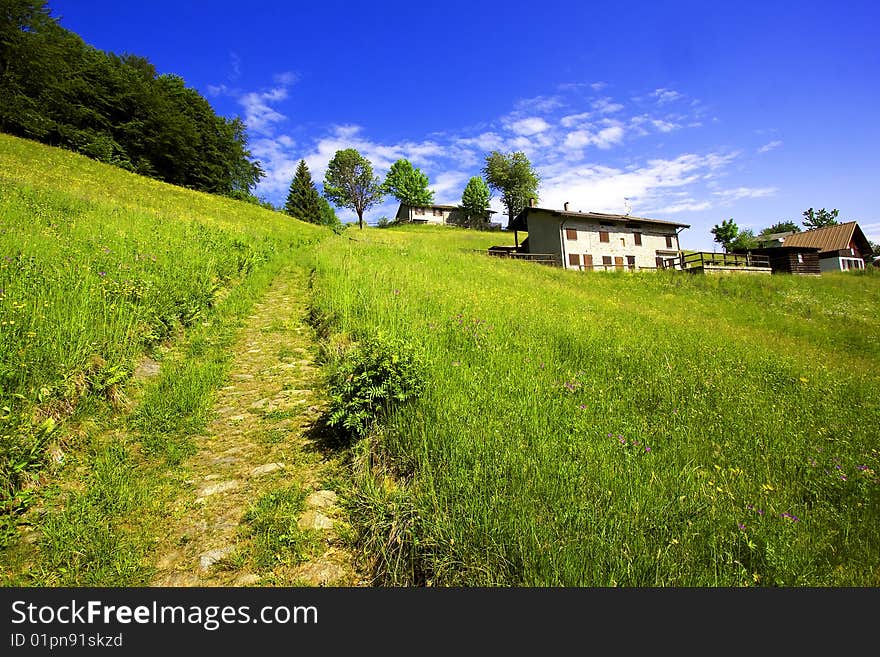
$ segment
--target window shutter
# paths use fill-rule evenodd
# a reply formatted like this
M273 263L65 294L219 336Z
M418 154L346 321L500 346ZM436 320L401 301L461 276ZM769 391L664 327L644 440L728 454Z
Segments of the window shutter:
M599 231L599 236L600 242L607 243L609 242L609 233L606 231Z

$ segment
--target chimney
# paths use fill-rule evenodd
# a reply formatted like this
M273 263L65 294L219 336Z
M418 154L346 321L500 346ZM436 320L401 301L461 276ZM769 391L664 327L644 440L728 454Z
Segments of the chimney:
M564 204L564 211L569 211L569 202L566 201Z
M529 202L529 207L533 208L536 207L536 200L534 197L530 197Z

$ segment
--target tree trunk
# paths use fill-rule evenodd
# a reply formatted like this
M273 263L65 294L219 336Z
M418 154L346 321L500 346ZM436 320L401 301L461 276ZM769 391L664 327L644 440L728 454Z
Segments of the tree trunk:
M362 217L363 211L358 209L357 213L358 215L359 227L362 231L363 227L363 221Z

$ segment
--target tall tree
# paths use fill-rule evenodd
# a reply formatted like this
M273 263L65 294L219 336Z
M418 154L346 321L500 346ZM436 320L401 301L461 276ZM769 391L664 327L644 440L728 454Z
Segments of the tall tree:
M759 235L762 236L786 232L800 232L800 228L794 221L780 221L762 230Z
M803 225L809 229L819 228L828 226L837 225L838 210L836 209L829 211L823 208L815 212L812 207L802 213L804 217Z
M714 236L714 241L720 243L727 253L731 244L739 234L739 228L732 218L731 219L722 221L722 224L714 226L711 232Z
M314 184L309 169L302 158L298 165L288 193L284 208L285 213L306 222L315 223L321 223L321 215L320 196Z
M482 172L489 187L501 193L501 199L508 212L508 225L512 222L515 216L527 205L529 198L536 197L540 179L524 152L514 152L507 155L493 150L486 158Z
M359 228L363 229L363 214L365 210L381 202L384 197L383 187L379 178L374 176L371 163L354 148L337 151L329 163L325 174L324 185L324 196L338 207L343 207L353 210L358 216Z
M470 178L463 192L461 206L464 211L467 225L473 227L481 226L485 223L491 194L490 190L481 177L475 176Z
M401 158L390 167L383 185L383 191L395 197L400 203L412 206L429 205L433 203L434 192L428 188L429 181L428 176L419 169L414 167L407 159Z

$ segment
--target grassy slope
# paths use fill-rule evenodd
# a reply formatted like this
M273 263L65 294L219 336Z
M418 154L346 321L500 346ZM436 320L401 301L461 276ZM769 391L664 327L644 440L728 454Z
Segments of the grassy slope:
M185 326L213 327L216 335L205 337L184 365L174 367L197 386L167 380L140 412L148 414L151 432L168 433L201 422L212 388L223 377L224 341L231 339L236 322L268 282L266 272L277 271L279 261L289 260L299 247L321 240L329 231L254 206L157 182L60 150L0 134L0 438L0 503L7 514L28 506L33 488L48 462L47 446L60 455L71 445L72 432L60 426L67 420L81 421L109 406L120 408L124 401L122 390L140 355ZM178 459L185 450L166 455Z
M380 331L417 343L431 362L430 393L395 415L376 446L396 482L382 476L363 479L358 503L365 516L364 537L372 543L388 582L432 581L438 584L607 585L880 584L880 453L876 444L880 394L880 279L875 275L838 275L711 278L669 274L576 273L490 258L471 252L505 238L421 226L365 231L362 241L331 240L320 246L314 305L340 330L358 335Z

